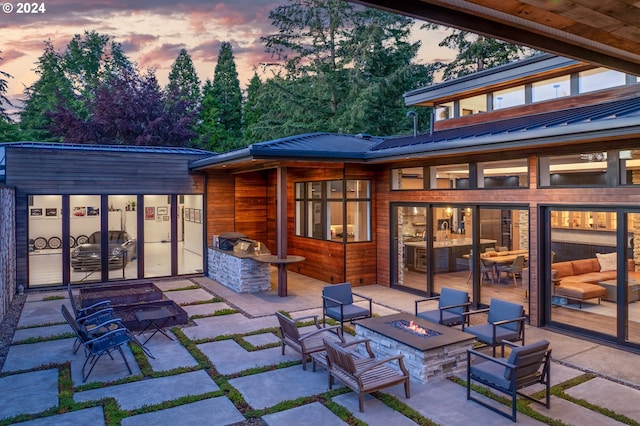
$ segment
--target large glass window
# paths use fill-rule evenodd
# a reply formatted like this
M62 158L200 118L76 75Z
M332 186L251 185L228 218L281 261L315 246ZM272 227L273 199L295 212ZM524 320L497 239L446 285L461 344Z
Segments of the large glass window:
M203 199L201 195L180 195L178 198L178 261L178 274L190 274L202 272L203 262L203 224L205 219L203 212ZM169 220L169 216L163 214L162 219L164 223Z
M462 164L456 164L436 166L430 168L430 189L466 189L470 188L469 175L469 164L464 163Z
M101 273L102 251L100 230L101 216L101 204L99 195L71 195L70 200L70 237L75 239L75 246L71 251L70 261L71 265L71 282L93 282L102 280ZM115 262L108 267L116 267Z
M108 197L108 221L109 251L108 255L110 259L109 276L109 280L135 279L139 276L137 270L138 262L137 225L137 212L132 209L135 204L133 200L136 198L129 195L112 195Z
M478 188L516 187L529 187L528 174L528 163L526 159L517 159L511 160L487 162L478 163L477 168L477 174L478 180L477 184Z
M555 78L533 83L532 86L532 102L538 102L553 99L569 96L571 95L570 80L570 75Z
M409 190L424 189L424 167L410 167L406 168L401 168L391 169L391 186L392 190Z
M29 197L28 224L29 252L29 287L37 286L62 284L62 197L58 195L35 195Z
M497 91L493 93L493 109L496 110L525 104L525 93L524 86L519 86L511 88Z
M370 181L364 180L335 180L331 181L320 181L295 184L295 209L296 213L295 226L295 235L327 240L347 242L370 241L371 237L371 196Z
M572 155L547 157L539 157L539 172L540 186L603 186L607 184L607 152L586 152Z
M440 121L449 119L454 117L454 102L450 102L445 104L437 105L436 108L435 115L436 121Z
M579 72L579 93L585 93L598 90L625 85L626 81L626 75L623 73L618 71L600 68Z
M144 277L150 277L167 276L171 275L171 220L170 213L171 197L168 195L145 195L143 204L144 222Z
M460 103L460 115L465 116L479 113L486 112L487 106L487 96L483 94L469 98L461 99L459 105Z
M640 185L640 151L636 150L625 150L619 152L620 176L620 183L623 185Z
M581 210L575 209L551 209L550 254L551 261L549 270L550 316L552 321L606 335L615 336L617 327L616 290L619 247L616 234L617 224L615 212L603 210Z

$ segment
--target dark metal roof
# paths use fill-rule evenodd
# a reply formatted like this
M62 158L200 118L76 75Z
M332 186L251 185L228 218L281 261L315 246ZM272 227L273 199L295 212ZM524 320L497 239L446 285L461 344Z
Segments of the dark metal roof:
M381 142L383 138L366 135L353 135L319 132L292 136L264 142L254 143L248 147L195 161L191 165L192 169L204 168L208 166L250 159L284 158L297 159L317 159L333 160L348 159L355 160L364 158L370 148Z
M410 147L415 151L425 150L432 150L436 145L441 149L464 145L477 145L487 141L490 136L500 136L502 140L509 139L521 139L526 136L535 137L538 130L549 130L565 134L573 130L577 133L579 129L571 127L584 124L611 123L613 119L635 118L636 124L640 124L640 97L630 98L611 102L573 108L495 121L489 121L479 124L436 131L432 134L423 134L412 137L389 138L372 148L371 152L374 157L376 153L389 152ZM580 132L586 130L581 127Z
M200 155L210 155L214 152L190 148L176 147L143 146L113 145L78 144L47 142L10 142L2 144L2 146L28 148L66 150L100 151L121 152L154 153Z

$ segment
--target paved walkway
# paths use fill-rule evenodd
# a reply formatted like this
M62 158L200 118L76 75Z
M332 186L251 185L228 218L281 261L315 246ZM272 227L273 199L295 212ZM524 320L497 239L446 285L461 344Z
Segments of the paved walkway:
M443 425L489 424L496 425L512 424L509 420L466 399L465 387L444 378L424 384L411 382L411 399L405 399L401 385L384 391L417 413L418 417L411 419L372 396L366 398L364 414L359 412L357 395L338 386L329 394L325 370L303 371L294 353L289 350L282 356L274 328L278 324L273 312L280 310L290 312L294 317L321 313L321 289L324 284L290 272L288 297L280 299L275 291L254 295L239 295L206 278L162 280L155 282L169 298L182 305L192 319L191 324L176 330L173 341L158 333L146 344L157 359L142 357L137 363L130 348L124 350L134 372L130 375L119 356L101 358L89 378L90 385L82 383L81 370L85 355L72 353L74 339L60 313L61 304L68 304L65 291L29 294L0 378L0 424L48 425L109 424L136 425L218 425L261 422L267 425L344 425L353 420L341 419L337 413L342 411L369 425L406 425L432 422ZM552 384L560 384L591 371L596 377L568 387L560 396L553 396L551 410L533 405L535 410L548 418L574 425L595 424L640 424L640 371L637 367L638 355L528 326L527 342L546 337L553 346ZM374 299L374 313L384 315L401 311L412 312L415 296L379 286L357 288ZM519 412L518 423L529 425L544 423ZM587 401L592 409L575 404L575 400ZM602 412L616 413L623 416L616 420ZM236 335L234 339L219 339L230 334Z

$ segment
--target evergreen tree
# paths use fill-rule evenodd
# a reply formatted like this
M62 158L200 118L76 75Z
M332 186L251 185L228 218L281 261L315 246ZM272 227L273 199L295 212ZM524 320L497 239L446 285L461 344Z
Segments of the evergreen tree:
M43 53L39 58L35 69L38 79L24 91L23 108L20 114L20 125L27 139L38 141L47 141L58 140L50 131L52 121L48 113L55 110L60 106L73 105L74 97L69 80L65 76L60 55L56 52L50 40L46 40Z
M411 19L371 9L356 9L347 2L335 0L291 0L287 6L280 6L269 15L278 33L264 38L268 51L284 62L282 70L263 84L256 109L260 114L258 120L248 126L248 134L253 137L260 136L265 139L277 138L297 133L319 131L359 133L364 132L379 135L391 135L407 132L413 125L405 117L408 110L404 105L402 94L407 91L432 82L432 68L413 63L420 44L407 41L413 24ZM421 122L428 127L428 119ZM426 110L422 115L429 116Z
M447 80L456 78L486 69L516 61L526 56L530 56L536 53L534 50L495 39L491 39L480 35L455 29L450 29L450 33L440 42L439 46L451 48L457 51L456 58L448 64L440 64L439 68L443 69L443 79ZM437 24L425 24L422 28L433 29L439 29Z
M8 88L8 82L5 78L12 78L12 76L4 71L0 70L0 122L10 123L14 120L9 116L4 105L13 106L10 100L6 97L6 93ZM0 57L0 62L2 61L2 57Z
M196 72L191 58L185 49L181 49L172 67L168 77L167 94L169 103L181 101L185 102L187 111L196 111L199 107L201 94L200 91L200 81Z
M224 132L219 120L220 112L220 105L217 99L213 93L213 89L211 84L211 80L207 79L202 90L202 101L200 105L200 111L198 133L200 136L199 148L206 149L211 151L220 152L220 147L215 143L224 140Z
M213 81L211 85L211 93L217 100L219 109L218 118L218 122L225 134L223 136L223 144L236 144L241 136L242 128L242 95L231 44L228 42L222 42L218 57L218 61L215 68Z
M250 130L258 121L260 116L259 107L258 103L261 89L263 85L256 71L250 81L246 91L246 98L243 107L244 131L244 138L249 144L253 137Z

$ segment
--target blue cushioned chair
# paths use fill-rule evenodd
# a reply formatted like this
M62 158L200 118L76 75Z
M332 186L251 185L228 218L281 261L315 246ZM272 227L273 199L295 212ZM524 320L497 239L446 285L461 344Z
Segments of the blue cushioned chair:
M325 286L322 291L323 307L323 323L325 323L325 315L340 322L342 329L345 321L353 322L358 319L371 318L372 314L372 299L352 292L351 283L344 283ZM368 309L362 307L354 304L354 300L353 296L356 296L362 300L368 301Z
M496 348L502 340L513 341L521 341L523 345L525 341L525 319L523 306L513 303L497 299L491 299L490 308L467 312L462 315L467 315L467 320L462 322L462 331L475 335L478 341L484 343L493 347L493 355L495 358ZM470 316L475 314L488 312L487 323L478 325L467 326L470 324Z
M472 400L500 414L510 418L516 422L516 400L518 395L534 402L550 407L550 369L551 351L548 340L542 340L522 347L506 341L502 341L502 358L491 357L481 352L469 349L467 353L467 400ZM488 404L484 400L473 397L471 391L472 380L511 396L511 415L500 409L494 404ZM544 403L518 391L523 388L538 383L545 385L546 398ZM511 353L508 358L504 358L504 345L512 346Z
M470 305L468 292L449 288L442 288L440 296L421 299L415 301L415 315L432 322L450 326L461 324L465 318L463 313L468 311ZM419 312L419 303L438 300L438 309Z

